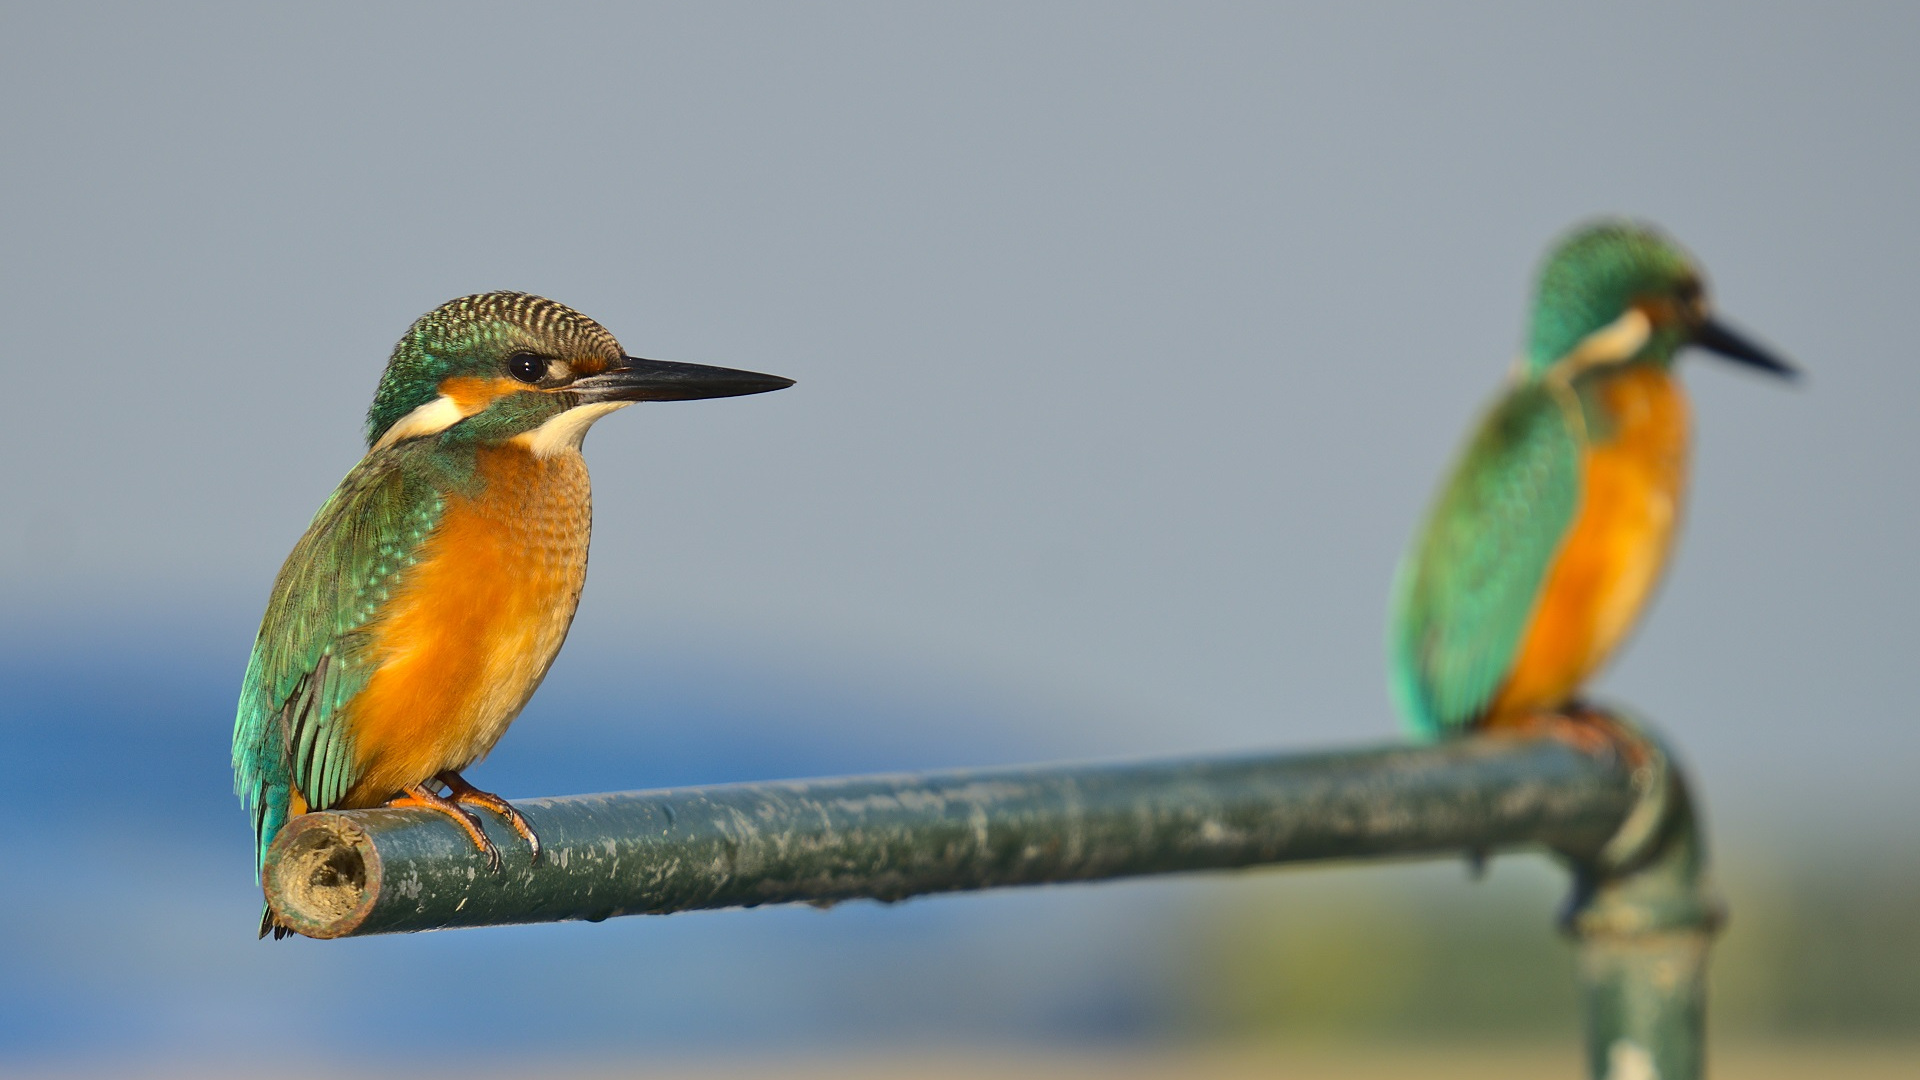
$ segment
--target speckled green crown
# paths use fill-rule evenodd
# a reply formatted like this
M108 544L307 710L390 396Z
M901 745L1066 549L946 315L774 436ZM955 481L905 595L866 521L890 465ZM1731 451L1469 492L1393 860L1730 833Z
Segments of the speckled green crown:
M611 362L624 355L616 338L596 321L558 302L528 293L502 291L469 295L448 302L419 318L396 344L367 415L367 440L370 447L399 419L438 396L440 382L451 375L489 373L503 358L522 351L552 357L599 356Z
M1553 248L1540 270L1527 351L1529 366L1536 374L1549 368L1585 338L1618 319L1635 299L1650 296L1674 296L1698 288L1699 272L1681 247L1654 228L1629 221L1606 220L1583 226L1570 233Z

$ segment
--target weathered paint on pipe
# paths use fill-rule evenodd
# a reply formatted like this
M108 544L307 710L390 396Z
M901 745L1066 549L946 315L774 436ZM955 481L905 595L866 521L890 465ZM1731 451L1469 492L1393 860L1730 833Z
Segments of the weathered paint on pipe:
M1582 861L1600 860L1639 802L1635 774L1612 750L1585 751L1555 739L1475 738L1428 746L1132 764L1083 765L764 783L517 801L547 848L541 863L530 865L527 848L490 815L479 815L504 856L504 871L491 874L462 834L439 813L415 809L330 812L296 818L279 836L265 860L266 895L280 919L303 935L325 937L563 920L804 901L897 900L920 894L1340 858L1429 855L1541 845Z

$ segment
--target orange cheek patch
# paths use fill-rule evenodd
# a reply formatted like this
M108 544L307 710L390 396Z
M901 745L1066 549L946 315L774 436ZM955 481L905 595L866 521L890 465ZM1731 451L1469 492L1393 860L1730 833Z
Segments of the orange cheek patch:
M472 416L482 411L493 401L501 397L529 389L528 385L512 379L457 376L444 379L438 384L438 393L454 402L463 416Z

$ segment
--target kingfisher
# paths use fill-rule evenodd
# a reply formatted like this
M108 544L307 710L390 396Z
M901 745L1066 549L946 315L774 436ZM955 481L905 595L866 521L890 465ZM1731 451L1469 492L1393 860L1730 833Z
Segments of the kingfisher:
M1539 273L1526 346L1505 387L1472 434L1397 572L1387 640L1393 697L1409 729L1425 738L1528 725L1578 708L1577 693L1634 626L1667 563L1685 495L1689 441L1688 402L1673 369L1676 357L1691 345L1784 379L1798 371L1712 316L1700 270L1686 252L1658 229L1630 221L1604 220L1575 229L1552 247Z
M539 840L523 815L504 799L469 785L461 773L485 757L539 686L565 639L584 583L590 531L590 485L581 445L593 422L632 403L749 395L786 388L786 378L704 365L638 359L596 321L552 300L520 292L490 292L452 300L415 321L391 353L366 419L367 451L318 511L276 577L240 690L232 749L237 793L253 819L257 876L271 841L290 818L317 809L419 806L448 815L496 872L502 859L469 807L501 816L539 858ZM268 910L259 934L287 935Z

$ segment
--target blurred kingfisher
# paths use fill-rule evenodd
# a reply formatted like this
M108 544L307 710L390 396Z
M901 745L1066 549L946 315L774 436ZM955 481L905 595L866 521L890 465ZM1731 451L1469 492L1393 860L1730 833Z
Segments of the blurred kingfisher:
M1605 662L1635 622L1667 562L1684 494L1688 448L1688 405L1672 367L1677 354L1690 344L1783 378L1797 371L1711 317L1700 272L1685 252L1660 232L1638 224L1604 221L1575 230L1553 248L1540 271L1527 345L1508 386L1478 425L1398 571L1389 624L1391 682L1397 706L1413 731L1427 737L1522 724L1570 706L1583 683Z
M453 300L416 321L391 354L366 419L368 451L319 510L278 574L244 677L232 743L237 792L251 812L256 833L256 873L276 832L293 816L320 809L415 805L447 814L496 871L501 857L467 806L502 816L539 857L539 842L523 816L503 799L470 786L460 773L487 755L540 683L565 639L585 579L590 528L590 480L579 448L593 422L631 403L746 395L787 388L789 379L724 368L636 359L600 324L556 302L524 293L494 292ZM260 932L286 935L267 912Z

